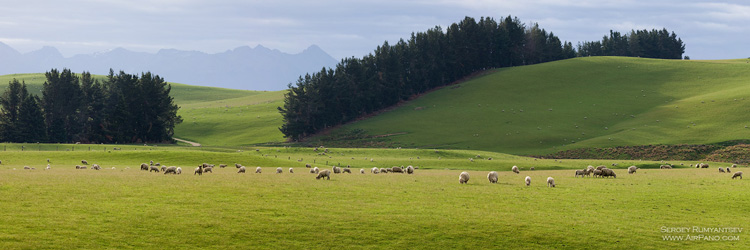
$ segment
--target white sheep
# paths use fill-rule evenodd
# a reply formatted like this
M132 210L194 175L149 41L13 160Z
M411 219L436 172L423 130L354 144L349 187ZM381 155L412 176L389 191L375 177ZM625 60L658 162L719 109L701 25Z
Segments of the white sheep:
M554 187L556 186L555 183L554 179L552 177L548 177L547 180L548 187Z
M583 177L586 172L586 170L575 170L575 175L574 177L580 176L579 175Z
M203 171L203 165L200 165L195 169L194 174L195 176L195 174L202 175Z
M261 173L262 171L261 167L257 167L255 173Z
M375 167L374 166L371 170L371 173L376 174L378 174L380 172L379 168Z
M725 173L724 169L722 167L718 167L718 171L721 173Z
M461 172L459 176L459 180L460 184L468 183L470 177L468 172Z
M51 169L50 164L47 164L46 168L44 169L46 170L50 170Z
M327 178L325 179L330 180L331 171L326 169L325 169L321 171L320 171L316 177L316 179Z
M313 173L318 174L320 171L321 170L317 167L315 167L311 169L311 173Z
M279 166L276 170L277 175L278 174L283 173L283 169L280 167Z
M661 164L660 169L672 169L672 166L670 165L662 165Z
M238 172L239 173L244 173L246 172L246 168L243 166L241 166L237 169L239 169Z
M80 161L83 163L81 164L88 165L88 162L85 160Z
M726 167L726 171L727 173L731 173L731 171L729 167Z
M182 173L182 168L181 167L177 167L176 169L176 173L174 174L178 174L178 175Z
M637 169L639 169L635 166L630 166L628 169L628 173L631 174L637 173L636 172Z
M176 174L177 167L173 166L172 166L165 168L163 172L164 172L165 175L170 173L175 174Z
M360 172L361 174L365 174L365 170L364 169L360 169Z
M343 173L350 173L351 175L351 169L349 168L343 168Z
M528 186L530 186L531 182L531 180L530 176L526 176L525 179L525 184Z
M730 167L735 168L737 167L737 164L731 164L733 165Z
M488 173L487 177L490 183L497 183L498 179L498 173L496 171L492 171Z
M741 171L737 171L739 172L735 172L732 177L732 179L736 179L734 178L738 177L741 179L742 179L742 176L743 172Z
M341 168L336 166L333 166L332 169L334 174L340 174L341 172Z
M410 165L408 166L407 166L406 170L407 174L412 174L414 173L414 169L416 169L412 166Z
M294 173L293 170L293 168L289 168L289 173Z
M513 172L517 174L521 173L520 172L518 167L517 166L513 166L512 169Z

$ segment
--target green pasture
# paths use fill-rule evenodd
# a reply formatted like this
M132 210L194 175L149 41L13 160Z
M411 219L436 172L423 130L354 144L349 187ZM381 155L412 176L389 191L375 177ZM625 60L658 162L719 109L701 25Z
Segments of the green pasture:
M750 138L750 81L750 65L744 60L697 61L664 60L617 57L591 57L573 59L520 67L505 68L472 80L443 88L406 103L391 111L341 127L327 134L307 140L315 143L319 141L355 147L368 145L483 150L516 154L541 154L576 148L658 144L702 144ZM375 139L358 139L366 136L383 136Z
M716 166L729 166L723 163L713 163L710 169L681 168L668 170L644 168L629 176L623 165L634 163L590 160L538 160L482 151L394 149L330 149L324 157L309 148L209 148L146 146L123 146L121 150L31 151L6 150L0 152L0 243L0 249L326 249L336 248L357 249L711 249L737 248L747 244L750 202L744 195L750 186L747 181L716 172ZM707 236L720 236L718 241L693 240L667 241L664 236L697 235L701 233L664 233L663 229L679 227L739 227L745 230L739 233L702 233ZM316 160L316 166L330 168L319 162L324 159L353 165L354 174L334 174L330 180L317 180L304 167L305 161ZM617 164L617 179L575 178L572 169L592 164ZM414 174L359 174L359 168L384 167L402 164L422 165ZM137 170L138 163L150 161L183 167L183 175L168 175ZM231 164L229 168L215 168L213 173L193 175L193 166L203 162ZM101 165L103 170L75 170L81 159ZM485 177L490 170L500 171L499 183L491 185ZM468 171L472 177L467 185L458 184L460 171ZM239 175L231 165L236 162L248 166L248 173ZM557 188L548 188L544 181L550 176L556 179ZM510 164L522 167L520 175L510 172ZM643 167L653 167L661 162L640 162ZM532 177L532 186L523 185L524 176ZM275 167L283 167L284 174L274 174ZM261 174L253 173L256 166L264 168ZM35 170L22 170L23 165L33 166ZM52 169L44 170L49 158ZM295 174L288 173L288 167L295 167ZM482 154L472 162L467 158Z

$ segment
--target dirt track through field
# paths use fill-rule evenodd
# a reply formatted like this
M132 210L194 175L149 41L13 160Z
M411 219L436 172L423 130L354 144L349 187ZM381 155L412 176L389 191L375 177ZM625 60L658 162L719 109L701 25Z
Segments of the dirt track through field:
M196 147L200 147L201 145L200 143L188 141L186 140L176 138L172 138L175 140L180 142L187 143L191 145Z

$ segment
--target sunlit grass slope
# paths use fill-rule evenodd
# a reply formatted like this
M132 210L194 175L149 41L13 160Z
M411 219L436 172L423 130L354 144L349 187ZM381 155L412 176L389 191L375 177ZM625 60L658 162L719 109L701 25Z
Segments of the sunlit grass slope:
M411 147L473 149L520 154L538 154L583 147L604 147L628 145L709 143L750 138L750 64L744 60L699 61L661 60L617 57L593 57L573 59L528 66L501 69L494 73L466 82L434 91L389 112L344 126L329 135L339 136L355 130L364 130L367 135L393 135L386 137L390 144ZM315 141L326 136L311 139Z

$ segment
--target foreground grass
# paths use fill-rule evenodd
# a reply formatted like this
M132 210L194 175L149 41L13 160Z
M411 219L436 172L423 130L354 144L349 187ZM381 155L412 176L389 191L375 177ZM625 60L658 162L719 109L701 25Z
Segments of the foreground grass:
M562 249L657 249L672 248L695 249L723 249L746 245L747 232L704 235L739 236L740 241L663 241L662 236L683 234L661 232L662 227L743 227L750 222L743 214L750 212L750 201L744 194L750 184L743 180L731 180L730 175L718 173L714 167L728 165L714 162L711 169L641 169L634 175L627 175L624 169L616 169L618 179L574 178L572 169L590 165L619 163L618 168L634 162L648 168L661 163L636 161L622 162L587 160L538 160L489 152L456 150L332 149L324 156L308 148L213 148L123 146L123 150L61 151L2 151L0 157L0 249L90 249L113 248L148 249L248 249L328 249L332 248L377 249L407 248L412 249L496 248L527 249L551 248ZM352 165L356 173L334 175L330 181L316 180L303 165L312 160L316 166L328 168L333 164ZM359 168L384 167L414 163L421 166L415 175L358 173ZM237 162L249 167L247 174L237 174L235 168L218 169L202 176L192 175L192 167L202 162L233 164ZM137 164L150 161L184 167L184 175L166 175L137 170ZM74 170L81 159L102 165L103 170ZM458 184L457 175L468 168L472 178L467 186ZM486 174L490 170L500 171L499 184L487 183ZM549 176L556 178L557 188L547 188L543 181ZM521 175L510 172L510 164L522 167ZM522 183L526 174L533 179L529 188ZM263 174L252 173L256 165L263 168ZM275 167L284 167L284 174L274 174ZM43 170L49 158L52 170ZM36 170L21 170L24 165L33 166ZM295 167L296 173L288 174L288 167ZM482 154L472 162L467 158ZM538 170L527 171L531 165Z
M378 248L441 249L464 248L476 249L497 248L526 249L553 248L661 249L668 248L723 249L745 245L747 233L709 234L725 236L740 235L740 241L663 241L662 235L683 235L662 233L661 227L744 227L750 222L743 214L749 212L750 201L741 195L750 185L745 181L730 179L728 175L700 169L643 170L632 176L618 169L618 179L589 179L573 178L570 170L528 171L518 175L502 171L499 184L490 184L485 180L486 171L470 171L472 179L468 185L458 185L457 170L420 170L414 175L392 174L335 174L330 181L315 180L310 173L273 174L269 167L263 174L236 174L234 169L217 169L215 173L195 176L188 173L178 176L149 173L135 169L98 171L57 168L51 170L0 170L0 219L0 247L4 249L68 249L91 248L176 249L200 248L215 249L240 248L307 249L350 248L361 249ZM548 188L542 182L548 176L555 176L558 188ZM532 176L532 187L522 185L524 175Z

